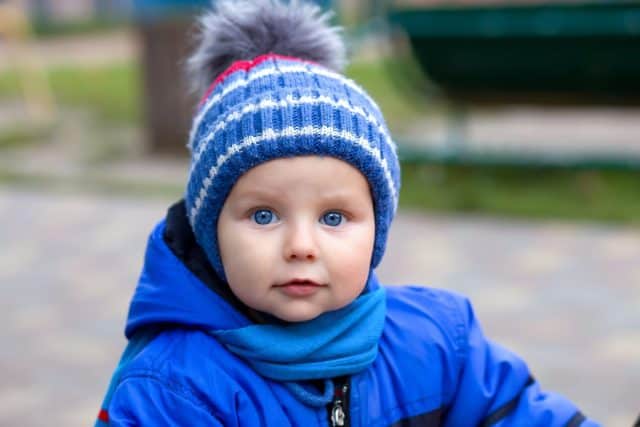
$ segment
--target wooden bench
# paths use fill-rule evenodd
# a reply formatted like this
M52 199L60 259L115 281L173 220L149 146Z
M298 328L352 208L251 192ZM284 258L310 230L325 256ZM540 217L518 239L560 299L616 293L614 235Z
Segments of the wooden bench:
M414 55L425 76L441 90L452 109L451 120L452 148L445 153L431 153L431 158L473 162L464 151L465 110L471 106L506 106L513 104L540 106L640 106L640 3L636 1L537 1L527 0L507 3L497 0L464 1L404 0L387 3L386 17L391 26L404 32ZM640 167L640 159L602 159L602 164ZM503 163L521 163L522 159L508 158ZM567 163L581 164L580 158L576 158ZM583 159L582 163L595 164L593 159ZM547 157L539 162L549 162Z

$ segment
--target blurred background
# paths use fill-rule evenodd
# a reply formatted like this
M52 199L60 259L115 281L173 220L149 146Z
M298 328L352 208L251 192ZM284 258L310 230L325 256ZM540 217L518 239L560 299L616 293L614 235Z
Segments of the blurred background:
M577 403L585 414L609 426L631 426L640 412L640 164L640 5L637 1L560 0L406 0L400 1L328 0L317 3L335 12L335 22L344 26L351 60L346 72L378 100L399 147L403 169L401 205L378 276L388 283L417 283L457 290L470 296L488 335L522 355L544 387L564 394ZM91 425L124 344L123 323L142 262L147 235L171 202L181 198L188 165L186 138L197 97L188 97L181 71L193 31L193 16L210 1L168 0L0 0L0 319L3 323L0 356L0 426Z

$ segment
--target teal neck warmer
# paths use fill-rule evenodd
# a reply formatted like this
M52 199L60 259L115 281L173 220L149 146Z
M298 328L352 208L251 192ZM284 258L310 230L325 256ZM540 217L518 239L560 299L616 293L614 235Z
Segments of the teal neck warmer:
M379 286L372 272L366 287L368 291L342 309L325 313L309 321L297 323L273 324L257 324L230 330L216 330L211 332L228 350L246 360L258 373L267 378L283 382L296 397L304 403L313 406L321 406L330 402L333 396L333 383L329 380L325 381L325 391L320 394L295 383L301 381L327 379L359 372L368 367L376 358L378 351L378 342L383 330L386 311L386 297L384 288Z

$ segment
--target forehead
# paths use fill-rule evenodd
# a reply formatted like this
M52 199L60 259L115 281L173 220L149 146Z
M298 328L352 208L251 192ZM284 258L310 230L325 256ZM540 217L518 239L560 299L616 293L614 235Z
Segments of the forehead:
M286 193L302 191L311 194L328 194L343 195L347 197L370 196L370 190L367 180L361 172L347 162L332 157L318 156L299 156L287 158L281 158L269 161L252 168L239 179L233 189L232 193L248 194L253 193L272 193L276 196Z

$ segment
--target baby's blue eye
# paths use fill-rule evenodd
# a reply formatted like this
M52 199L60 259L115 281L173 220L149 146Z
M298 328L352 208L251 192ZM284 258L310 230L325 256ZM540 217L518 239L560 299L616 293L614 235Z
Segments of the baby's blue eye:
M274 212L268 209L259 209L253 213L252 218L257 224L262 225L266 225L271 223L278 219Z
M333 211L324 214L321 218L321 222L324 224L334 227L340 225L343 219L343 214L339 212Z

